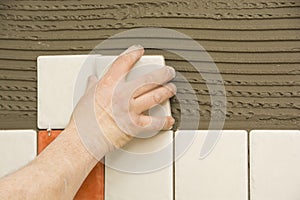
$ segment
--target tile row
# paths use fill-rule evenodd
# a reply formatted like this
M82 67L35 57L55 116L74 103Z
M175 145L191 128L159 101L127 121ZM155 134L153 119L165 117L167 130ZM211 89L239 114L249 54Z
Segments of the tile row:
M62 131L60 130L51 130L51 132L46 131L39 131L38 134L33 130L0 130L0 178L13 172L21 168L30 162L50 144ZM90 173L81 186L74 199L76 200L93 199L103 199L104 195L104 165L99 162Z
M238 199L265 200L269 199L276 200L286 199L293 200L299 199L300 176L298 172L300 165L300 131L290 131L278 130L274 131L256 130L250 132L249 142L247 131L222 131L221 136L216 146L206 158L200 160L200 150L208 131L198 131L178 131L174 134L170 131L163 132L151 138L145 139L137 138L121 149L106 156L105 179L104 181L104 166L100 163L95 167L83 184L75 199L103 199L105 189L105 199L109 200L124 199L162 199L171 200L175 196L175 200L194 199L205 199L209 200L222 199ZM0 134L0 178L20 168L28 163L50 143L62 131L51 131L50 135L47 131L39 131L38 136L34 130L2 130ZM176 139L178 134L182 134L181 140L189 139L193 136L188 148L176 161L174 165L168 162L176 156L176 150L181 149L182 142ZM147 157L148 154L154 154L166 148L165 154L159 154L158 160L154 157ZM156 164L164 160L168 161L165 163ZM250 194L248 194L249 189L248 184L250 184ZM173 136L175 140L173 144Z
M96 75L100 79L109 68L117 56L103 56L94 54L92 55L83 55L39 56L37 62L37 66L38 89L37 93L38 97L38 106L37 110L38 114L37 123L39 129L64 129L69 122L73 109L86 90L88 77L92 75ZM136 63L134 67L126 77L126 81L132 80L161 67L165 66L164 56L156 55L158 56L144 56ZM162 106L164 111L170 114L171 110L169 101L167 101ZM156 116L155 111L152 115Z

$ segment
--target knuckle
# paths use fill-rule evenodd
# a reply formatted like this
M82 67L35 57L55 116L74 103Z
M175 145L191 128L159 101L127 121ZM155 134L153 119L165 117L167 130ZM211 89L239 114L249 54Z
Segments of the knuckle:
M105 87L107 87L113 85L114 81L111 79L112 78L108 76L107 78L106 76L102 78L101 81L101 85Z
M146 125L145 120L142 120L144 119L140 116L138 116L134 121L135 125L136 125L140 127L145 127Z
M133 121L134 125L141 126L143 123L141 119L141 117L137 117L133 119Z
M157 94L152 95L152 100L153 98L154 103L159 104L161 102L162 98L162 97L159 93L155 93Z

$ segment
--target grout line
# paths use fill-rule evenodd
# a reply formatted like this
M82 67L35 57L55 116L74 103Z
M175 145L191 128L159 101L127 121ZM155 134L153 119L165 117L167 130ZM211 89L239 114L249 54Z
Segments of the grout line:
M103 190L102 195L103 193L103 198L101 199L105 200L105 191L106 183L105 185L106 180L105 182L106 179L105 174L106 169L105 164L105 157L103 157Z
M247 182L248 186L248 200L251 200L250 187L250 131L251 130L247 131L247 145L248 149L247 147L248 153L248 184Z
M174 142L175 137L175 133L173 130L173 142L172 140L173 148L173 154L172 152L173 160L173 165L172 163L173 171L173 177L172 175L173 179L173 192L172 190L173 196L173 200L175 200L175 140Z

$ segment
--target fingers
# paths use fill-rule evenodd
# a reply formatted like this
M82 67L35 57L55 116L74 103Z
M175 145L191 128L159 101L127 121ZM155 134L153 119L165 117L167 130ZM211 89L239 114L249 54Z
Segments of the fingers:
M120 55L112 64L110 68L107 72L103 78L107 77L108 78L116 82L126 75L133 67L137 61L141 58L144 53L144 48L140 45L135 45L131 46L121 54Z
M168 82L174 78L176 74L175 69L171 67L167 66L166 66L162 68L154 71L142 76L135 80L132 80L131 83L133 86L138 87L134 92L133 97L135 98L155 88Z
M140 133L144 131L153 131L168 130L172 127L175 121L173 117L172 116L158 117L143 115L139 115L136 125L139 127L140 131L137 131Z
M165 123L162 129L163 130L167 130L171 129L175 122L175 119L171 116L166 116L165 119Z
M165 101L170 98L176 94L176 87L173 83L169 83L161 87L159 87L144 94L138 97L134 100L134 108L137 113L141 113Z

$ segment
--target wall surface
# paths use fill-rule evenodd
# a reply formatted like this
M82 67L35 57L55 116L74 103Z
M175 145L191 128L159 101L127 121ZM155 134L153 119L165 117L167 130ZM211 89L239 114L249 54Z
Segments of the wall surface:
M162 27L174 29L190 36L202 45L209 53L217 65L223 77L227 98L226 129L298 129L300 120L300 0L215 0L211 1L199 0L176 0L172 1L164 0L129 0L119 1L115 0L59 1L54 0L50 1L35 0L19 1L0 0L0 129L13 128L36 128L37 108L37 92L36 59L39 55L87 54L97 44L112 35L129 29L141 27ZM193 112L199 112L201 116L200 128L206 128L209 121L211 109L210 97L205 82L189 63L178 56L160 51L152 50L146 50L147 54L164 54L167 64L173 66L188 79L198 95L199 110L185 109L181 111L177 99L172 99L172 108L173 114L179 122L180 113L193 118ZM183 89L178 92L186 94L186 104L190 104L189 91ZM178 49L183 48L178 43Z

